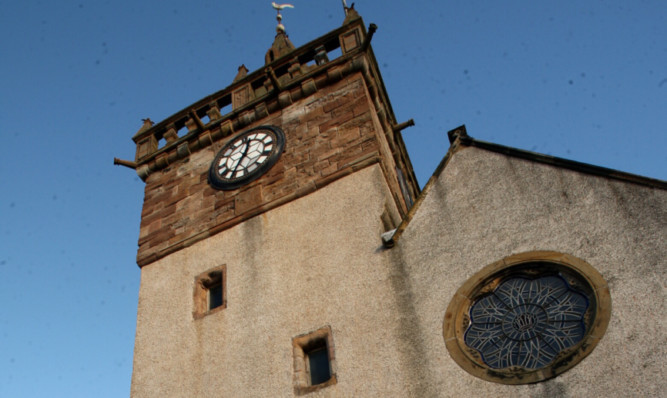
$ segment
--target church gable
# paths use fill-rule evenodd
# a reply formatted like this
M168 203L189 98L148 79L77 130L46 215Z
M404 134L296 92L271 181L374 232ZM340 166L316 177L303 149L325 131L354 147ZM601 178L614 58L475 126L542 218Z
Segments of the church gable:
M406 290L410 292L420 323L413 330L416 342L438 349L424 353L423 363L437 375L431 386L437 391L437 385L464 396L498 396L508 393L505 384L533 383L558 376L553 382L574 390L573 395L605 396L632 395L627 379L649 387L654 381L650 375L664 371L662 362L653 360L667 355L664 348L650 344L655 338L654 319L662 319L664 310L655 304L662 288L656 273L664 272L667 184L660 181L475 140L458 130L450 150L404 222L386 243L401 254L394 267L404 269ZM550 277L579 300L579 313L574 318L574 305L568 309L568 321L553 330L554 324L540 323L538 314L564 320L563 315L551 314L552 306L537 306L535 299ZM550 354L531 339L531 332L543 328L554 335L573 337ZM514 339L536 349L529 355L508 357L502 353L523 353L522 348L512 349L513 342L502 338L515 332L526 334ZM514 306L494 307L487 298L508 294L522 302ZM529 394L534 385L515 387L514 395ZM436 334L434 324L441 327Z

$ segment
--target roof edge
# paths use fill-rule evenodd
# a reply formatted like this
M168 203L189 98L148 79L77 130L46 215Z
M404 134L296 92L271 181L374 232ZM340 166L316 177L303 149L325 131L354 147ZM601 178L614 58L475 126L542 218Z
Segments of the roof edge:
M457 140L464 146L470 146L485 150L502 154L513 157L550 165L588 174L631 183L659 189L667 190L667 181L652 178L594 165L567 159L515 148L484 141L477 140L467 135L465 125L464 125L448 132L448 136L451 144L454 145Z
M393 247L404 231L425 198L448 163L454 153L467 147L473 147L509 156L562 168L600 177L611 179L658 189L667 190L667 181L647 177L581 162L519 149L474 139L468 135L465 124L447 132L451 147L436 168L412 206L397 228L391 234L387 233L382 236L383 245L388 248Z
M459 150L460 144L460 140L456 140L450 144L449 149L439 164L434 171L410 209L396 229L389 231L394 233L386 233L381 236L383 244L387 249L393 247L404 231L418 210L427 195L448 163L454 153ZM462 126L457 129L463 128L465 132L465 126Z

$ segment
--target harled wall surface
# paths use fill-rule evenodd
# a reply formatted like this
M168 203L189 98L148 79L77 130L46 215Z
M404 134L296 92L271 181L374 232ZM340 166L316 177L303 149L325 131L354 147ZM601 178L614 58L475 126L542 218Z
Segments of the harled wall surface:
M454 154L391 252L396 266L403 264L405 277L404 296L410 298L415 317L411 332L415 355L422 358L425 370L411 387L409 396L470 397L627 397L631 396L662 397L667 389L665 359L667 355L665 288L667 281L667 191L660 189L613 180L510 157L472 147L467 147ZM567 372L549 381L524 386L508 386L479 379L462 370L450 357L443 339L443 321L449 302L462 284L483 267L513 254L539 250L566 253L586 261L602 274L610 289L612 302L611 320L605 335L590 355Z
M309 195L290 202L154 262L142 268L132 389L132 397L294 397L292 338L328 326L332 327L337 383L307 396L407 396L414 374L411 363L404 361L405 351L410 349L410 341L397 317L405 302L396 271L388 266L380 238L386 227L382 220L384 212L397 221L398 213L380 166L376 164L336 181ZM196 320L193 316L193 288L196 275L224 264L226 268L227 308Z
M277 163L262 177L233 191L221 191L211 188L207 181L208 169L216 153L230 138L221 140L184 158L149 176L146 183L137 257L138 265L143 266L157 259L291 200L307 194L372 163L381 163L387 182L392 185L395 201L402 204L393 158L361 73L356 73L291 104L280 111L258 120L242 130L262 125L275 125L282 129L286 137L285 149Z
M292 338L328 326L332 329L337 383L307 395L314 397L461 397L497 397L661 396L665 389L665 295L667 215L667 191L568 170L470 147L455 152L393 249L382 248L379 237L387 228L385 212L396 222L398 214L380 164L371 165L315 191L143 267L139 304L132 390L132 397L266 397L295 397ZM485 266L510 255L541 250L565 253L586 261L602 274L610 289L612 301L611 319L604 337L588 357L568 371L548 381L529 385L509 386L478 379L461 369L450 357L443 338L444 314L455 292L470 277ZM220 265L226 265L227 308L195 321L193 293L195 276Z

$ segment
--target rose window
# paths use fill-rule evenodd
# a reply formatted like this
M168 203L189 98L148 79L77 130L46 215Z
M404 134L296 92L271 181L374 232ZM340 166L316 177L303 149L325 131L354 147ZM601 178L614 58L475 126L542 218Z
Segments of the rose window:
M537 369L549 365L559 353L579 343L585 335L586 331L584 316L589 306L589 301L583 293L576 291L560 276L548 276L535 279L516 277L504 280L493 292L477 300L470 308L470 324L465 333L464 340L467 345L479 352L483 360L490 368L499 369L518 366L528 369Z
M604 335L611 313L611 298L607 284L599 272L586 262L570 255L551 251L534 251L509 256L483 267L459 287L449 304L444 318L443 335L451 358L467 372L485 380L506 384L526 384L550 379L575 366L593 350Z

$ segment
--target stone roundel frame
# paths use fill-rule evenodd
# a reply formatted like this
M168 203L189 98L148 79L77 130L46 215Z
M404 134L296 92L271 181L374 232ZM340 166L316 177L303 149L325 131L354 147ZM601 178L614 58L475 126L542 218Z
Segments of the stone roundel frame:
M458 290L449 304L444 318L443 331L446 346L452 359L467 372L482 379L503 384L524 384L540 382L554 377L570 369L592 352L605 333L611 316L611 298L608 286L600 273L583 260L567 254L549 251L534 251L510 256L485 267L466 281ZM469 310L478 298L492 291L505 279L513 275L543 275L556 273L565 277L579 289L585 292L591 301L586 316L587 330L582 340L572 347L563 351L547 366L537 369L527 369L519 367L503 369L492 369L483 362L479 353L465 344L464 335L469 324Z

